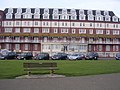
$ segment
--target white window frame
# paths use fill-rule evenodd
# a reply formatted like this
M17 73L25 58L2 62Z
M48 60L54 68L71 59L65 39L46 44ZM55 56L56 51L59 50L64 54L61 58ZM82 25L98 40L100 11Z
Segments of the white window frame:
M12 33L12 28L5 28L4 31L6 33Z
M50 31L49 30L51 29L47 28L42 28L42 33L49 33Z
M20 44L15 44L15 50L20 50Z
M106 35L109 35L110 34L110 30L106 30Z
M61 29L61 33L68 33L68 29Z
M94 20L94 15L88 15L88 20Z
M58 28L54 28L54 33L58 33Z
M90 29L89 32L89 34L93 34L93 29Z
M113 30L113 35L119 35L120 30L119 32L119 30Z
M105 21L110 21L110 16L105 16Z
M43 14L43 19L49 19L49 14Z
M101 15L97 15L95 18L96 21L103 21L103 16Z
M110 45L106 45L106 51L110 51Z
M17 21L15 22L16 26L22 25L21 24L21 22L19 21Z
M86 29L79 29L79 34L86 34Z
M38 50L38 44L34 44L34 50Z
M54 14L52 15L53 19L59 19L59 15L58 14Z
M35 41L39 41L39 38L38 37L34 37L33 40Z
M21 18L21 14L20 13L16 13L15 16L16 19L20 19Z
M75 34L76 33L76 29L72 29L72 34Z
M30 33L31 32L31 28L23 28L23 32L26 33Z
M24 44L24 48L25 50L29 50L29 44Z
M24 13L23 16L24 19L31 19L32 18L32 14L30 13Z
M85 20L85 16L87 15L79 15L79 20Z
M34 28L34 33L39 33L39 28Z
M11 13L7 13L6 15L6 19L12 19L12 14Z
M67 20L69 19L69 16L67 15L62 15L61 14L60 19Z
M20 28L15 28L15 33L20 33Z
M76 16L78 15L71 15L71 20L76 20Z
M5 48L9 50L10 48L10 44L6 44L5 46L7 47Z
M40 19L40 14L35 13L34 15L34 19Z
M118 17L117 16L113 16L112 19L113 22L118 22Z
M103 30L96 30L96 34L103 34Z

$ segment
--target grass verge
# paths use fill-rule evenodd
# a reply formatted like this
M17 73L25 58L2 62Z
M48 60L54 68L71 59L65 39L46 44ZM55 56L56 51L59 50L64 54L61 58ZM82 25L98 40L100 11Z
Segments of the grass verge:
M23 62L57 62L59 70L56 70L55 72L56 74L60 74L68 76L75 76L92 75L102 74L115 73L120 73L120 61L114 60L88 60L74 61L58 60L60 61L56 60L55 61L45 60L35 60L37 61L33 60L0 60L0 79L5 79L16 78L14 77L27 74L23 69ZM38 72L33 72L33 74L46 74L50 72L48 71L44 71L42 70Z

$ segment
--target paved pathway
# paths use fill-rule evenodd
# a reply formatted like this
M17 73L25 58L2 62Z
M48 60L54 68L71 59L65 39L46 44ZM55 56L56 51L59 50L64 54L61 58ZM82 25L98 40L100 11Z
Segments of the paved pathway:
M118 74L111 74L97 75L89 76L73 77L64 77L54 78L52 77L53 78L48 78L32 79L6 79L0 80L0 90L120 90L120 73L116 73Z

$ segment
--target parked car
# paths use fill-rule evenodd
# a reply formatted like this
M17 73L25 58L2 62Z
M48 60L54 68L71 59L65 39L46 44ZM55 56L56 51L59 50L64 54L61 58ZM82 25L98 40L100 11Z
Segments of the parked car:
M67 56L67 59L72 60L80 60L84 59L84 54L78 53L74 53L76 54L71 54Z
M4 59L16 59L17 55L16 52L7 52L7 53L3 55Z
M116 60L120 60L120 53L117 53L115 57Z
M22 53L17 56L17 59L22 60L29 60L33 58L33 54L30 52L24 52L26 53Z
M53 60L66 60L67 58L67 54L65 53L58 53L54 55L50 58Z
M36 54L34 57L35 60L49 60L49 54L47 53L38 53L40 54Z
M88 52L85 57L86 60L94 60L92 59L97 60L99 56L97 52Z
M4 60L5 58L3 57L5 56L0 53L0 60Z

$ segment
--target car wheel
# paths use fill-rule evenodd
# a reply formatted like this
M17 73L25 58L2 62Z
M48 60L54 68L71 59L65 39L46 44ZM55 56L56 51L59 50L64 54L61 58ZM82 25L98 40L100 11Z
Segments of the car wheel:
M94 57L94 60L97 60L97 57Z

